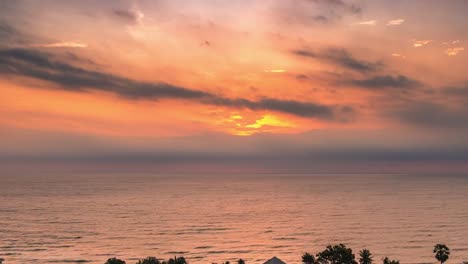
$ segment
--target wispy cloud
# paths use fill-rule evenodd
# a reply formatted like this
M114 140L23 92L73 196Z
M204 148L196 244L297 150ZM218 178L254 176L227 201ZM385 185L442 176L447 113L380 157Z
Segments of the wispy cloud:
M391 55L392 57L396 57L404 59L407 57L399 53L392 53Z
M282 73L287 72L287 70L281 69L272 69L268 70L264 70L264 72L271 73Z
M308 49L300 49L292 51L295 55L308 58L312 58L332 63L348 69L360 72L371 72L379 70L384 64L380 62L371 62L355 58L350 52L344 49L334 48L330 48L320 52L316 52Z
M403 89L414 88L422 85L420 82L403 75L394 76L390 75L385 75L381 76L376 76L366 79L352 80L348 83L362 88L371 89L381 89L392 88Z
M420 47L427 45L433 42L433 40L414 40L413 42L413 46L417 48Z
M441 43L444 45L448 45L453 44L451 45L458 44L462 41L458 40L452 40L454 41L449 41Z
M84 43L69 41L63 41L65 42L60 42L44 44L39 44L31 45L34 47L53 48L84 48L88 47L88 45Z
M366 21L362 21L355 24L362 25L366 25L373 26L377 24L377 20L370 20Z
M386 25L389 26L395 26L403 24L405 21L405 19L396 19L388 21Z
M464 51L464 47L456 47L454 48L449 48L445 50L445 53L449 56L456 56L459 52Z

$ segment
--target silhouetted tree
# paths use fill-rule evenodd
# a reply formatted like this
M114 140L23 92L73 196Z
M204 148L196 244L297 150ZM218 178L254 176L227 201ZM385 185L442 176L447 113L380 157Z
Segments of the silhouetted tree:
M311 264L315 263L315 257L311 254L307 252L302 256L302 263Z
M175 257L168 260L167 263L168 264L187 264L186 259L183 257L176 257L175 255Z
M444 244L436 244L434 248L433 253L435 253L435 258L442 264L448 260L450 253L450 251L448 247Z
M359 252L360 259L359 257L359 263L362 264L371 264L373 263L373 259L372 255L369 250L365 249L364 249Z
M160 262L156 257L152 257L150 256L144 259L140 260L137 260L139 261L135 264L160 264Z
M118 259L114 257L115 258L111 258L106 261L105 264L126 264L126 262L120 259Z
M343 244L338 244L340 245L330 245L323 251L317 254L317 262L321 264L357 264L357 261L355 260L355 256L352 252L352 249L348 248Z
M383 264L400 264L399 260L391 260L387 257L385 257L383 261Z
M245 264L245 261L243 259L239 259L237 262L237 264Z
M2 264L5 259L1 258L0 259L0 264Z

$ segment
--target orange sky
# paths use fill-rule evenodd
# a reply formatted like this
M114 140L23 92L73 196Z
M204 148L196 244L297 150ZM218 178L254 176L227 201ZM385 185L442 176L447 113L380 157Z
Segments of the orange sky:
M48 155L47 136L59 133L62 137L94 138L106 149L110 144L119 146L116 151L159 153L161 140L169 142L163 149L171 153L185 153L182 145L189 145L194 153L231 153L231 146L239 143L239 153L251 153L251 144L262 146L273 137L279 137L271 143L275 148L289 142L298 142L291 152L297 154L317 151L320 141L320 151L325 152L345 146L349 152L353 150L391 154L388 149L407 154L418 161L428 159L423 153L444 150L429 159L466 161L468 156L458 148L468 145L463 136L468 127L468 90L466 72L468 62L465 47L468 37L464 11L468 7L466 1L354 1L348 0L239 1L86 1L68 2L48 1L5 1L0 4L0 125L2 156L17 156L26 153L37 156ZM95 150L65 145L61 147L79 156L85 156ZM307 140L314 131L333 135L331 140L319 135ZM220 138L225 148L216 148L214 138ZM359 134L364 135L373 134L377 138L346 136ZM236 137L254 137L236 143ZM269 153L268 148L259 147L261 154ZM201 137L205 143L196 146ZM30 146L24 146L20 142L29 142Z

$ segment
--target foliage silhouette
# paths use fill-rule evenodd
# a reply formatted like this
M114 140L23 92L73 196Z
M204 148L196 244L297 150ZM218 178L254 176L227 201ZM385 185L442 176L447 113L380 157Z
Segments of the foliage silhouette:
M385 257L383 261L383 264L400 264L399 260L391 260L387 257Z
M150 256L144 259L140 260L137 260L139 261L135 264L160 264L160 262L156 257L152 257Z
M311 264L315 263L315 257L311 254L307 252L302 256L302 262L307 264Z
M330 245L323 251L317 254L317 263L322 264L357 264L357 262L351 248L347 248L344 244L339 244L337 245Z
M444 244L436 244L434 248L433 253L435 253L435 258L442 264L448 260L450 253L450 249Z
M346 247L344 244L338 244L336 245L328 245L323 251L318 253L315 255L305 252L302 256L302 262L306 264L374 264L373 256L368 249L359 250L359 262L357 262L351 248ZM177 257L171 258L167 261L163 260L161 261L155 257L148 256L147 258L138 260L135 264L188 264L184 257ZM442 264L444 264L449 259L450 253L450 249L444 244L436 244L433 250L436 259ZM125 260L118 259L114 257L107 260L104 264L126 264ZM383 258L383 264L400 264L399 260L392 260L387 257ZM238 259L234 264L245 264L244 259ZM460 264L468 264L468 261L465 261ZM0 264L5 260L0 258ZM227 261L222 264L231 264Z
M362 264L372 264L373 262L373 257L369 250L368 249L364 249L359 252L360 259L359 257L359 263Z
M168 260L167 263L168 264L187 264L187 262L185 258L183 257L176 257L175 255L175 257Z
M106 261L105 264L126 264L126 262L120 259L118 259L114 257L115 258L111 258Z

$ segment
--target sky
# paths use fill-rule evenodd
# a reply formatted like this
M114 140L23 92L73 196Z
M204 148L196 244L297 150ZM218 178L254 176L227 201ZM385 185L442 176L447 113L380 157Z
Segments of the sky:
M466 0L359 1L345 0L239 0L223 1L219 0L65 1L2 0L0 5L0 163L5 166L35 167L79 164L79 168L147 169L171 171L336 172L401 172L424 171L466 172L468 168L468 95L467 57L468 27L465 15L468 5Z

